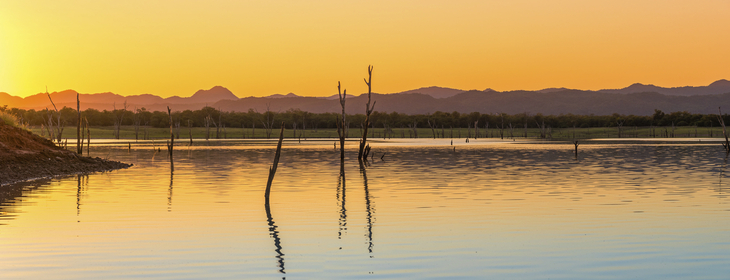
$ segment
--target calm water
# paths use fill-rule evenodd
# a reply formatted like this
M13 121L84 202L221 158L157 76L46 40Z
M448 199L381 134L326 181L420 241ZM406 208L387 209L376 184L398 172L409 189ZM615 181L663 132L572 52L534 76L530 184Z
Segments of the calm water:
M573 158L573 144L471 141L468 145L461 141L454 152L448 140L373 142L375 156L363 170L357 163L355 141L348 146L344 180L339 175L339 152L333 148L333 141L298 143L286 142L267 208L263 197L269 166L273 159L274 143L228 142L177 148L173 169L165 152L156 153L151 146L98 146L91 155L134 163L131 169L35 182L2 199L0 218L0 279L204 279L217 278L240 279L343 279L493 278L498 279L726 279L730 273L730 188L724 151L720 145L694 142L594 142L581 145L578 159Z

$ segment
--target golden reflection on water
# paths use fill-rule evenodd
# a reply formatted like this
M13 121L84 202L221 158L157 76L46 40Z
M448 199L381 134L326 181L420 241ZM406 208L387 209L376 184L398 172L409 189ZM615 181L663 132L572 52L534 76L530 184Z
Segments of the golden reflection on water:
M383 278L493 277L498 278L602 278L608 274L617 278L722 278L730 269L728 203L724 152L714 144L660 143L581 144L578 161L572 156L573 144L474 142L453 146L436 142L411 143L401 140L393 142L373 141L374 159L359 165L354 144L349 147L343 175L340 171L339 153L328 140L317 144L285 144L268 205L263 196L274 146L207 145L177 148L173 166L164 151L159 153L151 147L98 147L94 154L136 164L130 169L32 183L20 194L3 197L0 233L0 275L17 278L269 278L273 277L330 278L366 277Z

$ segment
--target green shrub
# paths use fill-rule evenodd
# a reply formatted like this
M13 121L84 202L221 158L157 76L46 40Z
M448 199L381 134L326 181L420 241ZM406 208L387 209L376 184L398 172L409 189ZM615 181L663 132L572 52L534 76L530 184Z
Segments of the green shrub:
M10 125L18 128L19 122L18 118L14 115L6 111L0 111L0 119L2 119L5 124Z

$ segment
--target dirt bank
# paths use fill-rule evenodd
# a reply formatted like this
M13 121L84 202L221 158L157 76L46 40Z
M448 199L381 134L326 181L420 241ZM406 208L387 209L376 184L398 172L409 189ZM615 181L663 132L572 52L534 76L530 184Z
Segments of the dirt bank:
M103 171L130 167L131 165L119 162L106 160L99 158L94 158L79 156L72 152L56 146L49 140L22 129L7 125L0 119L0 185L6 185L39 178L46 178L65 175Z

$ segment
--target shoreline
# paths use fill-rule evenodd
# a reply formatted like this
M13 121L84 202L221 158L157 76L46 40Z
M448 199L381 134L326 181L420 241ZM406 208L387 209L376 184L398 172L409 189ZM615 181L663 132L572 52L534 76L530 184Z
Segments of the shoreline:
M51 141L34 134L29 131L2 123L0 123L0 186L5 186L23 182L29 182L41 179L80 174L113 170L131 167L133 165L120 162L82 156L58 146Z

